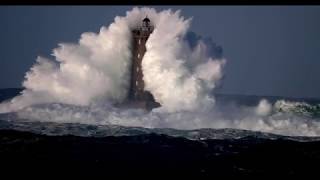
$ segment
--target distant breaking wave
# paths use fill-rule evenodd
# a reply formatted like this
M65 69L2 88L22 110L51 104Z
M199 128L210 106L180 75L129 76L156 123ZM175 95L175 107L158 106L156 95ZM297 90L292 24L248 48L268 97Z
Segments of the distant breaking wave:
M281 100L280 100L275 103L275 109L277 112L292 113L296 115L299 115L312 118L319 118L320 116L320 104L312 105L305 102L296 102Z

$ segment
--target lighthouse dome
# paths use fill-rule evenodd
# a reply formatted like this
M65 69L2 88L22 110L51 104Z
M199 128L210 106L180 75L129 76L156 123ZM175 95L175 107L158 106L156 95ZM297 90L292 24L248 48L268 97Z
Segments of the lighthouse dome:
M147 17L146 16L143 20L143 22L150 22L150 19Z

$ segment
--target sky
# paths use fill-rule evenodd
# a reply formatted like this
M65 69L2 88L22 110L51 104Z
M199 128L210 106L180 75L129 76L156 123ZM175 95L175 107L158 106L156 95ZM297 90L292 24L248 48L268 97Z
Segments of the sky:
M194 17L190 30L204 37L211 37L218 45L222 46L224 55L227 60L224 72L225 76L220 87L216 92L229 94L264 95L295 97L311 97L320 98L320 16L320 6L146 6L155 8L159 10L166 9L181 10L181 14L186 17ZM0 14L0 88L21 87L25 74L35 62L35 58L39 55L50 58L53 48L57 47L59 42L71 42L76 43L83 32L98 32L103 25L109 26L117 15L124 16L127 10L131 10L133 6L1 6Z

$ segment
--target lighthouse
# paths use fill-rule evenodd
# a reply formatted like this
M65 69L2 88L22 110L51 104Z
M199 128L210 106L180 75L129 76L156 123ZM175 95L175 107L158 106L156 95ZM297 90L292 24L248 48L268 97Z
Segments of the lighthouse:
M150 35L153 31L154 27L152 26L149 18L145 17L142 21L142 25L132 31L132 48L132 62L131 73L130 88L128 96L129 101L138 106L149 110L156 107L158 107L161 105L157 102L156 102L152 94L144 89L145 85L143 79L142 62L144 55L146 51L146 43Z

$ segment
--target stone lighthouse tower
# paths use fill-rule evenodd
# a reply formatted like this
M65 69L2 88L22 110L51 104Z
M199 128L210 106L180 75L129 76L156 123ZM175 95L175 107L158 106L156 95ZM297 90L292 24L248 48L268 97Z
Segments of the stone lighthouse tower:
M136 105L143 108L150 109L161 106L160 105L160 104L155 101L153 95L149 92L144 90L145 85L143 79L142 63L143 57L146 51L146 43L150 35L153 31L154 27L151 25L149 17L145 17L142 21L142 26L138 27L138 28L133 30L132 33L133 40L132 41L132 48L133 46L132 55L132 61L131 78L129 96L129 100L135 104Z

